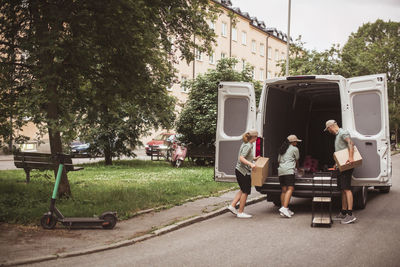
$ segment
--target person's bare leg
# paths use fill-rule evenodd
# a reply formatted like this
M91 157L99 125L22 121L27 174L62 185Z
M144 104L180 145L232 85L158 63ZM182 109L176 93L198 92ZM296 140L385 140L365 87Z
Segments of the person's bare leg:
M235 196L232 202L231 201L231 206L236 208L236 206L240 199L242 195L242 191L240 189Z
M288 208L288 205L290 201L292 194L294 190L294 187L292 186L288 186L288 188L286 192L284 200L283 205L285 208Z
M348 210L352 211L353 207L353 195L351 190L344 190L345 196L346 196L347 210Z
M248 195L249 194L243 193L242 194L240 198L240 200L239 211L237 212L241 213L245 210L244 209Z
M347 198L346 195L345 190L342 190L342 210L346 211L348 208Z
M281 205L283 205L285 197L285 195L287 191L287 186L282 186L282 190L280 198L281 202Z

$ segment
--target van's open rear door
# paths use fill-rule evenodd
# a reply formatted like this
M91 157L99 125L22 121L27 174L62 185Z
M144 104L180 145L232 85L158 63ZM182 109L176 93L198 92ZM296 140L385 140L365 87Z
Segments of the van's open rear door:
M215 180L218 181L236 182L235 172L235 168L238 158L238 151L242 142L242 134L251 129L255 129L256 123L256 105L253 85L249 83L239 82L220 82L218 90L218 102L216 138L215 173Z
M349 112L353 115L346 117L354 122L344 121L345 126L350 132L352 139L359 150L363 158L362 166L355 169L353 175L354 179L351 185L358 186L367 186L390 185L391 181L390 178L391 174L390 165L390 150L388 104L388 100L386 78L386 74L378 74L347 79L347 91L344 95L349 95L349 101L350 109L346 107L343 113Z

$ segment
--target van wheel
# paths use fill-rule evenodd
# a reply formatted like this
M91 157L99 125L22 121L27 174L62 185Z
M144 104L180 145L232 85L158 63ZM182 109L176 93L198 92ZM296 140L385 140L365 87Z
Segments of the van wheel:
M357 209L363 209L365 208L367 204L368 192L368 187L366 186L362 186L355 192L354 197L354 208Z
M389 193L390 191L390 186L377 186L373 188L380 190L378 191L381 193Z
M280 197L274 197L270 198L267 198L268 203L269 202L273 202L273 204L277 207L281 207L281 204Z

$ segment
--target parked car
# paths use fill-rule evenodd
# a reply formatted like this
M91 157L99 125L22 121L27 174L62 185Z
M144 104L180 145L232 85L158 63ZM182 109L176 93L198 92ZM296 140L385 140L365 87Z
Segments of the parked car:
M146 155L151 156L151 146L153 149L153 155L159 153L160 150L164 150L165 152L168 148L168 146L167 139L171 136L175 134L173 133L164 132L164 133L159 134L158 136L154 138L150 141L146 143L145 147Z
M372 186L384 193L389 192L392 182L392 175L389 132L387 83L385 74L356 77L347 79L341 76L327 75L283 77L266 80L261 95L257 109L253 84L236 82L220 82L218 90L218 115L216 135L215 176L215 181L236 181L234 170L241 141L241 135L249 129L258 129L259 139L256 144L256 150L261 156L270 158L268 173L265 183L255 189L263 194L267 194L267 200L280 205L281 188L279 182L277 170L278 164L278 150L279 146L287 135L294 133L302 139L300 154L300 164L304 163L305 156L310 155L318 160L317 170L323 170L328 166L333 166L334 137L324 133L325 121L329 119L335 119L344 129L348 130L363 159L362 166L355 169L351 181L354 193L354 204L356 208L364 208L367 202L368 187ZM294 195L298 197L313 197L313 172L303 177L296 177ZM335 190L334 195L340 197L340 190Z
M70 143L70 150L72 155L77 156L89 156L89 152L88 150L90 147L90 143L87 143L79 141L74 141Z

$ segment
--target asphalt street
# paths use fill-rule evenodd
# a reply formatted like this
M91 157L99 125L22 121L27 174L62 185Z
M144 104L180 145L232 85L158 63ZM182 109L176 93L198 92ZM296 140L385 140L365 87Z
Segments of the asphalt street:
M181 229L162 236L126 247L77 257L60 259L46 262L46 266L400 266L400 185L397 181L400 174L400 155L393 156L393 186L389 194L381 194L374 190L370 190L367 208L355 213L358 219L356 223L348 225L334 223L331 228L310 228L311 216L311 201L306 199L293 199L291 208L296 213L292 219L282 218L272 203L263 202L250 206L245 210L254 216L250 219L239 219L230 214L226 214ZM42 262L31 266L43 266Z

